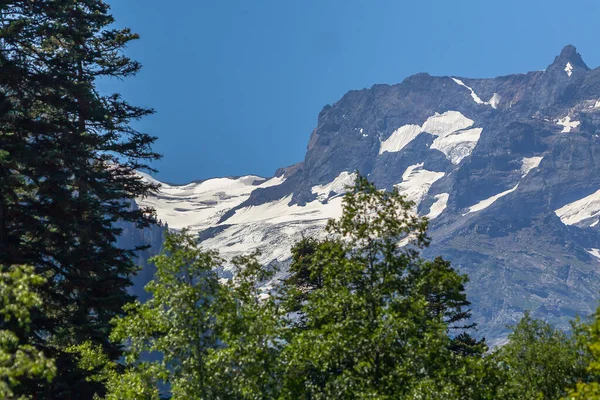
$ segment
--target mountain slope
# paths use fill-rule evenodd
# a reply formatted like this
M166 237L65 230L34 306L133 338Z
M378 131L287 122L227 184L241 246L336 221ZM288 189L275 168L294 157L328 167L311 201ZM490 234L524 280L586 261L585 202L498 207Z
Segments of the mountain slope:
M205 247L218 249L227 257L260 248L263 263L288 260L290 245L304 235L321 235L327 219L340 215L342 190L358 170L383 189L395 186L417 203L417 211L431 219L430 231L433 241L425 256L442 254L470 276L469 295L474 307L474 318L483 334L497 343L506 333L505 325L517 321L526 309L563 327L575 313L588 314L595 308L600 286L600 136L600 69L589 69L573 46L567 46L546 70L489 79L471 79L460 77L433 77L426 74L413 75L397 85L380 85L348 93L334 105L323 107L309 142L304 162L278 170L271 180L253 176L213 179L181 186L164 185L159 195L139 201L155 207L160 218L176 229L188 226L199 233Z

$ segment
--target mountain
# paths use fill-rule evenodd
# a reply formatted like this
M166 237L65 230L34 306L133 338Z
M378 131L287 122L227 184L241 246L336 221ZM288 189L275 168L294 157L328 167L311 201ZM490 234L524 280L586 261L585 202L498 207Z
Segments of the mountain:
M156 270L153 264L147 262L150 258L156 255L161 251L167 227L160 224L153 225L147 228L139 229L135 224L128 222L121 222L116 225L123 230L117 241L116 247L126 249L133 249L139 246L148 247L137 252L137 256L135 261L140 270L132 279L132 285L129 289L129 293L144 301L148 299L149 295L145 290L144 287L153 277Z
M263 263L287 261L291 244L303 236L321 236L327 219L341 215L341 195L358 170L384 190L396 186L417 204L417 212L430 218L431 247L424 252L425 257L441 254L472 279L467 289L480 334L499 344L507 332L506 325L517 322L526 311L568 329L568 320L577 314L588 315L596 308L600 283L600 69L590 69L573 46L567 46L545 70L487 79L414 75L395 85L379 85L345 94L337 103L323 107L309 141L304 162L278 170L272 178L249 176L212 179L179 186L164 184L158 194L139 201L156 208L159 217L174 229L189 227L198 233L204 247L218 249L226 258L260 248Z

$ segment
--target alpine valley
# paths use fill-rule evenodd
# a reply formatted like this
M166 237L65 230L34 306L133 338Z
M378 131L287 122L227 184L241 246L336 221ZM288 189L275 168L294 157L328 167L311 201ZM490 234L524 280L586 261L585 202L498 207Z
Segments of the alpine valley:
M487 79L414 75L395 85L375 85L369 89L351 91L334 104L323 107L309 141L304 161L278 170L273 177L246 176L210 179L183 185L163 184L156 195L138 200L139 204L156 208L157 217L172 229L189 228L198 234L204 248L217 249L226 258L260 249L262 263L287 262L292 244L303 236L323 237L326 220L339 216L345 185L352 184L357 170L383 189L397 188L416 204L416 212L430 219L431 246L423 252L426 257L441 255L470 277L468 296L473 305L473 320L479 325L477 336L485 336L491 345L502 343L508 331L507 325L517 322L526 311L568 330L571 317L592 314L600 294L600 68L590 70L573 46L567 46L545 70ZM159 246L161 234L126 229L122 243L152 242L154 252ZM152 275L147 270L139 277L135 291Z

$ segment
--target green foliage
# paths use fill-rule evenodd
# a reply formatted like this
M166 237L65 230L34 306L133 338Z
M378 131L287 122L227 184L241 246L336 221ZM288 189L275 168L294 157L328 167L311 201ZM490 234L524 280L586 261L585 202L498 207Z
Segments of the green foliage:
M117 343L126 342L125 374L115 377L122 382L117 383L113 375L110 380L109 388L115 387L115 391L108 393L115 398L130 399L120 389L123 383L134 381L144 389L139 392L158 393L158 384L162 382L169 385L174 399L188 399L206 391L207 356L210 349L218 347L219 343L216 333L216 322L212 312L215 303L218 299L220 290L218 278L214 270L221 262L215 253L203 251L196 246L194 237L185 232L167 235L162 254L151 260L156 266L156 278L145 287L152 297L145 303L133 302L125 307L126 316L114 320L115 326L110 338ZM145 358L150 361L139 362L140 358Z
M143 227L152 221L149 210L132 209L131 200L148 193L153 187L140 179L134 172L158 156L151 149L154 138L132 128L130 123L153 112L129 104L117 94L101 95L96 88L97 79L111 77L120 79L134 75L140 68L140 64L126 57L121 50L138 36L125 29L115 29L108 5L103 0L38 0L8 0L0 2L0 171L0 263L6 265L32 265L37 273L48 279L39 292L43 302L39 312L32 314L28 343L55 359L60 372L50 385L45 380L25 379L20 387L24 393L44 398L88 398L101 388L86 379L85 371L76 368L73 357L66 349L88 341L102 347L112 361L119 358L121 349L108 340L111 319L122 312L122 307L131 300L126 291L136 267L132 261L133 251L116 248L115 241L121 231L114 226L117 221L131 222Z
M308 294L313 290L323 288L323 272L321 263L316 262L315 258L320 242L313 238L303 238L291 248L292 259L289 269L289 276L283 282L281 289L281 299L283 302L283 307L287 312L296 314L296 318L291 319L289 322L291 326L297 329L304 329L306 326L305 314L300 312L303 304L307 299Z
M214 270L223 263L216 253L201 250L188 232L167 235L163 253L153 260L157 268L156 278L146 286L151 298L145 303L133 302L125 307L125 316L115 318L111 340L128 348L123 362L112 361L103 348L88 342L70 349L79 359L79 368L86 371L89 380L105 385L107 393L97 395L109 399L247 399L353 399L357 398L427 400L485 400L556 399L580 381L570 398L594 398L598 365L586 366L600 346L585 347L591 336L597 343L600 328L576 322L570 336L526 315L514 329L507 344L488 355L486 343L470 336L470 305L464 292L468 277L458 274L445 259L423 260L419 251L429 243L426 234L427 221L414 215L412 204L396 191L379 191L361 176L345 197L342 218L327 225L328 236L323 240L304 238L293 247L289 276L278 285L273 282L276 271L262 267L256 253L232 259L233 279L219 279Z
M587 375L577 374L578 382L574 385L569 385L566 400L600 400L600 306L596 311L594 321L589 325L579 325L578 333L579 345L584 347L589 353L589 357L585 357L589 364L586 369Z
M163 374L163 371L160 365L150 365L142 363L142 367L124 369L117 362L110 360L100 346L94 346L90 341L79 345L70 347L68 351L79 359L78 366L89 373L88 380L102 383L106 388L106 394L103 398L109 400L131 399L140 400L156 400L160 399L157 381ZM97 394L93 396L96 399L102 398Z
M462 321L469 317L464 289L466 277L459 275L441 258L431 262L422 261L418 252L430 242L426 235L427 221L414 215L413 205L395 190L389 192L379 191L363 177L358 177L355 186L345 195L342 218L328 223L329 238L321 242L303 241L293 250L292 275L286 282L296 286L297 291L287 291L294 301L284 302L293 306L288 312L299 312L303 328L292 332L282 353L284 398L484 398L494 390L486 385L475 386L481 381L486 366L477 350L472 357L459 356L451 350L451 341L448 335L449 325Z
M269 291L260 289L261 284L269 287L268 280L272 278L275 271L265 269L257 260L257 253L249 256L235 257L232 262L234 278L223 284L223 288L220 299L216 305L214 314L216 319L218 336L222 341L222 346L210 350L208 365L210 372L209 380L211 388L204 398L261 399L277 398L280 390L280 374L279 355L284 344L281 338L286 327L285 322L280 316L278 304Z
M493 353L492 357L505 371L507 375L502 390L503 397L499 399L534 399L553 400L558 399L565 395L566 388L572 387L578 380L587 379L588 373L586 367L590 356L585 347L585 326L579 323L573 323L573 334L569 335L540 320L532 319L527 313L514 328L508 339L508 343L500 347Z
M461 332L469 315L464 289L466 277L458 275L445 260L423 261L418 251L429 242L425 232L427 221L413 215L412 206L397 191L380 192L362 177L345 198L342 219L328 224L329 237L325 240L304 239L292 249L291 275L279 286L273 284L274 270L265 269L257 260L257 254L232 259L233 279L220 281L214 271L222 262L215 253L201 250L187 232L168 235L162 254L153 260L157 267L156 278L146 287L151 297L146 303L133 302L125 307L126 315L115 319L111 340L127 346L124 364L117 363L102 355L102 349L87 344L74 349L80 357L80 366L108 388L107 398L136 399L140 392L149 398L157 398L161 393L174 399L219 398L252 399L292 398L351 398L355 397L425 399L491 399L499 382L482 354L486 346L463 334L452 340L449 334L451 327Z
M49 381L55 376L56 370L53 360L47 358L43 353L32 346L23 342L19 336L29 331L31 320L31 310L41 307L41 299L36 290L45 283L45 279L35 274L33 267L19 266L8 267L0 266L0 397L4 399L21 398L28 398L24 396L16 396L15 391L23 377L32 378L41 378Z
M257 398L275 398L278 382L276 363L282 321L277 318L277 306L274 299L258 287L273 275L258 263L255 255L238 257L233 260L235 278L221 284L214 270L222 262L215 253L200 249L191 235L185 232L167 234L162 254L153 259L157 270L155 279L146 286L151 296L146 303L133 302L125 307L126 315L115 319L111 340L128 345L123 365L109 360L99 348L87 344L71 349L79 358L79 366L93 373L91 379L105 383L107 390L106 399L125 399L158 398L161 393L175 399L220 398L252 399Z

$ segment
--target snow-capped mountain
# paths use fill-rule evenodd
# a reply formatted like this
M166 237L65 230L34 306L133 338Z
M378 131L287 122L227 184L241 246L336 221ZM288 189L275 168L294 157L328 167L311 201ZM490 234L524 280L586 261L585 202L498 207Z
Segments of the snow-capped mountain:
M589 314L596 308L600 283L600 68L590 70L572 45L566 47L545 70L488 79L414 75L395 85L379 85L345 94L337 103L323 107L309 142L304 162L278 170L273 178L250 176L212 179L180 186L163 184L159 194L138 201L153 207L172 230L187 227L198 233L204 247L218 249L225 258L259 249L264 263L288 260L290 246L303 235L321 236L327 219L339 216L344 186L353 182L355 170L365 174L381 188L397 187L410 199L416 201L418 214L429 216L432 244L424 256L442 255L470 276L469 295L481 334L496 342L506 334L506 325L518 321L525 311L568 328L567 320L577 314Z

